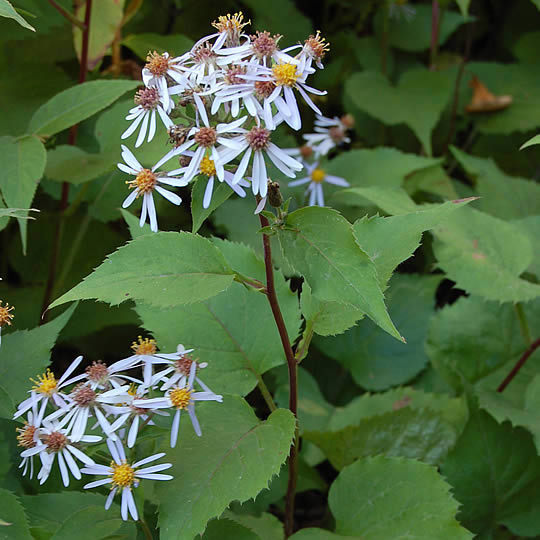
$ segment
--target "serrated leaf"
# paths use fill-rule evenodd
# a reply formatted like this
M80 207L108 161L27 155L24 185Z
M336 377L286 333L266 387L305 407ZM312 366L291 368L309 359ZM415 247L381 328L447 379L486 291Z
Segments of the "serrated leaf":
M367 206L372 203L384 210L387 213L397 215L415 211L417 206L404 189L399 187L387 187L369 186L371 187L352 188L341 190L334 195L334 200L346 205L359 206Z
M228 290L209 300L172 309L161 310L139 303L136 308L145 328L153 334L162 350L175 350L179 342L190 348L194 348L196 357L210 365L204 370L204 381L212 388L227 387L227 392L245 395L256 386L263 373L275 366L286 363L278 332L266 296L235 282ZM214 244L219 246L228 263L236 272L264 281L264 263L246 246L216 239ZM291 341L295 339L300 327L300 315L297 296L291 291L282 276L276 272L275 283L281 309Z
M540 286L519 278L520 274L525 271L532 261L532 246L527 236L522 233L518 227L472 208L465 208L460 212L449 216L442 226L434 228L435 239L433 249L439 265L457 285L468 292L492 300L503 302L531 300L540 294Z
M410 195L420 192L434 194L440 197L444 200L452 200L460 198L451 180L441 165L415 171L407 177L404 187Z
M339 336L316 339L315 344L325 354L339 362L350 371L356 383L364 389L381 390L409 381L426 367L428 359L423 349L430 319L435 309L435 291L441 280L441 276L396 275L392 278L387 295L388 311L408 342L404 344L392 339L375 325L368 321L363 321ZM411 314L411 308L414 304L414 318Z
M27 397L26 393L32 386L30 380L43 372L49 364L50 352L56 341L58 335L67 323L76 308L75 304L52 321L46 324L30 330L22 330L14 331L2 337L2 343L0 349L0 380L3 381L0 387L4 392L0 401L0 417L11 419L18 403Z
M532 245L535 246L537 241L540 236L540 215L535 215L512 221L512 223L518 227L529 239ZM534 250L533 255L533 260L527 268L526 271L536 275L537 278L540 278L540 250Z
M222 518L210 521L204 533L201 538L201 540L221 540L227 538L233 538L236 540L260 540L260 537L248 528L241 524L226 518Z
M10 18L14 20L19 24L24 27L35 32L35 28L28 23L23 17L19 15L12 5L8 0L0 0L0 17Z
M107 512L104 507L94 507L90 506L81 508L62 523L51 538L51 540L71 540L75 537L80 540L94 540L108 537L113 534L123 525L123 521L118 513Z
M506 220L519 219L531 215L540 214L540 186L535 182L524 178L507 175L496 165L492 158L486 159L468 155L455 147L451 147L452 153L465 170L470 178L475 182L477 191L480 198L476 206L480 210L499 218Z
M313 528L305 528L300 530L294 534L289 538L292 540L364 540L364 536L349 535L347 534L346 536L337 534L323 529Z
M0 183L0 190L7 206L17 208L30 208L39 181L42 177L46 162L46 150L37 137L26 136L21 138L7 137L0 137L0 159L3 168ZM25 219L18 219L23 249L26 253L26 235L27 227Z
M228 288L234 279L234 274L217 248L207 239L190 233L160 232L151 235L144 235L133 240L112 254L91 274L75 287L52 303L50 308L73 300L94 298L115 305L127 300L135 300L159 307L169 307L192 303L209 298Z
M168 436L162 447L167 453L168 461L172 463L175 479L156 486L155 490L160 503L159 525L161 539L166 540L192 540L195 535L202 532L210 519L219 516L233 499L242 502L255 496L268 485L269 480L277 473L287 457L295 428L295 418L288 410L280 409L273 412L265 422L260 422L248 404L243 399L227 396L222 404L201 408L198 414L203 433L202 437L198 438L185 422L181 427L180 442L175 449L169 449Z
M122 45L130 49L144 61L149 53L155 51L160 54L167 52L174 57L179 56L190 50L193 45L193 41L186 36L181 34L163 35L155 33L141 33L137 34L131 34L125 37L122 41Z
M411 69L402 75L396 87L392 86L384 76L377 72L363 72L352 75L345 84L345 91L347 95L358 108L373 117L388 125L406 124L414 131L429 157L432 153L431 134L437 123L441 114L449 100L453 90L453 83L448 74L421 69Z
M32 540L33 536L31 535L26 515L24 509L19 500L12 492L0 487L0 497L1 513L2 519L6 521L5 526L0 527L0 540Z
M260 540L282 540L283 536L283 524L275 515L265 512L264 512L259 516L255 516L247 514L236 514L230 511L226 511L224 514L225 517L240 524L254 532Z
M540 508L540 494L537 488L540 480L540 459L532 442L530 434L520 428L513 428L507 423L500 425L485 412L471 407L469 421L459 441L442 466L442 473L452 486L455 497L462 504L459 515L460 521L473 532L486 535L494 532L498 524L507 526L516 536L535 536L540 534L540 524L537 519Z
M192 225L192 232L196 234L205 220L220 206L231 196L233 192L231 188L225 183L218 182L213 193L210 205L207 209L203 209L203 201L204 195L208 181L208 177L200 176L195 182L192 189L191 199Z
M140 226L140 222L139 218L135 216L130 212L124 209L120 209L121 214L125 221L128 226L131 236L134 239L144 235L151 234L155 234L151 231L149 223L144 223L142 228Z
M116 165L116 156L104 153L94 154L85 151L75 146L69 145L59 145L47 153L47 165L45 169L45 176L49 179L61 182L67 182L73 184L80 184L93 179L107 172L114 170Z
M285 257L295 270L304 275L315 296L322 300L341 303L348 303L363 311L378 325L397 339L403 339L388 316L375 267L369 257L358 245L353 237L351 225L337 212L329 208L309 207L295 211L287 216L286 228L279 229L278 234L281 246Z
M140 83L139 81L117 80L97 80L76 85L63 91L56 95L40 107L31 118L28 130L34 134L45 136L51 136L82 121L108 106L129 90L134 90Z
M360 460L342 470L330 489L329 496L330 508L336 520L336 532L345 535L358 535L364 540L379 540L383 538L396 538L405 537L410 539L432 540L436 538L458 540L472 539L472 535L460 526L454 517L458 509L458 504L451 496L449 486L432 466L417 461L379 456Z

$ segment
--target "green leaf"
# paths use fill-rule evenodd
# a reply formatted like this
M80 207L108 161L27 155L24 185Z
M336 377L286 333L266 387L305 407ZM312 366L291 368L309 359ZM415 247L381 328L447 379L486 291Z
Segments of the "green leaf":
M364 389L381 390L409 381L425 368L429 360L423 350L430 320L435 310L435 292L441 280L441 276L396 275L391 280L387 298L388 309L393 321L397 324L407 341L406 344L392 339L375 325L369 321L364 321L341 335L316 340L315 345L324 353L337 361L350 371L356 383ZM414 304L414 318L411 314L411 308Z
M417 206L404 189L400 187L388 187L368 186L370 187L353 188L345 189L338 192L333 198L337 202L350 206L369 206L370 202L380 207L385 212L391 214L403 214L415 211Z
M42 143L36 137L26 136L18 139L11 137L0 137L0 159L3 168L0 183L0 190L8 207L21 208L29 208L31 204L39 182L44 172L46 161L46 151ZM24 254L26 251L26 239L27 225L26 219L18 219Z
M95 68L107 53L121 25L124 13L123 14L125 0L97 0L90 14L89 30L89 39L87 67L90 71ZM81 58L82 42L82 30L74 25L73 32L73 40L75 50L80 63ZM73 14L81 21L85 19L86 7L86 3L81 3L76 6Z
M451 147L452 153L465 170L468 176L474 181L480 199L477 204L478 209L494 216L505 220L518 219L531 215L540 214L540 185L534 181L505 174L495 163L492 158L486 159L468 155L455 147Z
M179 341L189 348L194 348L196 357L209 364L205 369L203 380L212 388L226 388L228 393L248 394L256 385L264 373L273 367L286 363L278 332L266 296L256 291L250 290L238 283L233 283L228 290L207 301L165 310L161 310L139 303L136 309L146 329L152 333L162 350L175 350ZM216 241L228 263L237 272L264 281L264 264L248 247L230 242ZM275 281L279 302L290 338L294 340L299 331L300 315L297 296L291 291L283 277L276 272Z
M123 521L118 513L107 512L103 507L91 507L82 508L73 514L59 527L51 538L51 540L71 540L75 537L80 540L94 540L100 538L106 538L113 534L123 525Z
M442 478L434 467L417 461L379 456L360 460L342 470L330 489L329 496L330 508L336 520L336 532L345 535L358 535L364 540L380 540L384 538L402 538L428 540L436 538L458 540L471 539L472 535L460 526L454 517L459 506L450 493L450 487Z
M49 323L30 330L24 330L14 331L2 337L0 371L0 380L4 382L0 386L3 391L0 401L0 417L11 419L18 403L25 399L25 395L32 385L30 379L44 372L50 361L50 352L60 332L68 322L76 307L74 304L66 311ZM16 317L13 322L16 324Z
M116 156L102 153L96 154L89 153L75 146L69 145L60 145L47 153L47 165L45 171L45 176L49 179L61 182L67 182L73 184L78 184L86 182L115 169L116 161Z
M191 194L192 232L197 233L204 221L220 206L232 195L233 191L226 183L217 182L217 186L215 187L210 205L207 209L203 209L203 201L204 195L208 181L208 177L202 175L195 181Z
M79 84L61 92L42 105L34 114L30 122L28 129L34 134L45 136L51 136L82 121L108 106L125 93L136 88L140 83L139 81L117 80L99 80Z
M512 221L512 223L518 227L522 232L526 234L533 246L534 246L540 236L540 214L535 216L529 216L525 218ZM533 254L533 259L526 271L536 275L540 279L540 250L535 250Z
M228 538L233 538L236 540L260 540L260 537L248 528L236 522L226 518L222 518L220 519L210 521L201 539L202 540L220 540Z
M411 196L417 193L426 193L436 195L444 200L451 200L459 198L458 194L451 180L444 170L442 166L434 166L416 171L406 178L406 182L404 187Z
M353 236L351 225L336 211L328 208L308 207L296 211L288 215L285 227L277 231L284 255L293 268L305 277L312 289L313 294L321 300L350 304L363 311L378 325L397 339L403 339L388 316L375 267L368 255L358 246Z
M190 233L160 232L151 235L145 235L133 240L112 254L91 274L75 287L52 303L50 308L73 300L94 298L115 305L127 300L135 300L159 307L169 307L192 303L209 298L228 288L234 279L234 275L217 248L207 239Z
M536 135L524 143L519 149L519 150L523 150L525 148L535 145L540 144L540 135Z
M344 536L326 530L315 528L305 528L300 530L294 534L289 538L292 540L364 540L364 536L348 535Z
M130 49L144 61L149 53L155 51L160 54L167 52L173 57L180 56L192 48L194 42L186 36L180 34L166 35L162 35L155 33L142 33L138 34L131 34L125 37L122 41L122 45Z
M186 421L181 425L180 444L174 449L169 449L168 438L162 445L167 454L168 461L172 463L175 479L156 486L155 490L160 503L159 523L162 540L192 540L195 535L202 532L210 519L219 516L234 499L242 502L254 497L267 486L272 476L278 473L288 454L295 427L295 420L290 411L281 409L274 411L265 422L260 422L248 404L243 399L227 396L222 404L206 404L197 411L204 436L198 438Z
M444 224L434 230L436 240L432 246L439 265L447 274L448 278L456 282L457 286L472 294L479 295L489 300L504 302L526 301L534 298L540 294L540 286L521 279L520 275L531 264L533 255L531 243L526 235L516 226L471 208L464 208L461 212L450 215Z
M134 239L144 235L155 234L151 231L149 223L144 223L142 228L140 226L140 222L139 218L135 216L130 212L124 209L120 209L121 214L125 221L128 226L131 236Z
M35 32L35 28L28 23L24 18L19 15L12 5L8 0L0 0L0 17L4 17L13 19L25 28L26 28Z
M254 516L247 514L236 514L230 511L225 511L223 515L225 517L240 524L254 532L262 540L282 540L283 536L283 524L277 517L272 514L264 512L259 516Z
M460 9L463 16L466 17L468 14L468 12L471 0L455 0L458 5Z
M327 173L345 178L353 186L401 187L405 178L415 171L442 163L440 159L430 158L404 153L394 148L379 147L374 149L355 149L343 153L328 162Z
M409 213L388 217L382 217L362 218L354 223L353 230L355 238L360 246L371 258L375 263L381 284L384 289L392 273L399 264L412 256L415 250L419 247L423 232L434 228L442 222L456 210L471 201L451 201L441 204L425 205L417 206ZM383 209L387 210L391 209L383 192L369 193L370 200L376 201Z
M507 526L516 536L537 536L540 532L540 524L537 518L540 510L540 493L537 486L540 481L540 461L529 434L521 428L513 428L507 423L500 425L485 412L471 407L469 421L457 445L442 466L442 473L452 486L455 497L462 504L459 515L460 521L473 532L487 535L494 532L498 524Z
M39 210L32 208L27 209L17 208L0 208L0 217L14 217L20 219L37 219L27 214L32 211L39 212Z
M429 157L432 153L431 140L431 134L450 98L453 90L453 83L447 74L423 69L411 69L402 75L397 86L393 87L383 75L377 72L363 72L352 75L345 84L345 93L359 109L388 125L407 124L417 136Z
M30 533L28 522L24 509L19 500L12 492L0 487L0 492L1 518L5 521L0 528L0 540L31 540L34 538Z
M530 31L519 36L519 37L513 45L512 50L517 60L522 63L536 64L538 61L538 56L536 52L540 43L540 31Z

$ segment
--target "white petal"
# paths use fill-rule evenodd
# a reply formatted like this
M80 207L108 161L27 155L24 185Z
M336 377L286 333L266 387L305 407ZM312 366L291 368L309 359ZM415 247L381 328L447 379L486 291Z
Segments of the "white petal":
M122 140L127 138L133 134L142 121L147 111L141 109L141 111L136 115L135 119L131 124L124 132L121 136ZM130 118L125 118L128 119Z
M156 454L153 455L133 463L132 468L137 468L143 465L151 462L157 460L166 455L165 451L160 453Z
M182 201L182 199L177 195L161 187L156 185L155 190L159 193L166 199L172 203L176 205L180 205Z
M176 445L178 437L179 426L181 414L181 410L179 409L178 409L175 414L172 425L171 430L171 434L170 445L173 449Z
M59 466L64 486L67 487L69 486L69 476L65 462L61 452L57 452Z
M135 416L130 427L128 435L127 444L128 448L133 448L134 444L135 444L139 426L139 417L140 416L136 415Z
M156 112L157 111L153 110L150 115L150 122L148 134L147 142L151 142L155 135L156 131Z
M208 180L203 199L203 208L206 209L210 206L211 201L213 192L214 181L214 177L212 175Z
M137 197L138 193L139 192L135 189L128 195L122 204L122 208L126 208L130 206L134 201Z
M141 165L130 150L125 145L121 145L122 153L122 157L128 166L132 167L135 170L139 171L143 169L142 165Z
M145 194L147 198L148 212L150 220L150 227L153 232L157 232L158 230L157 216L156 213L153 197L151 193Z
M112 483L112 478L107 478L105 479L97 480L89 483L83 486L84 489L89 489L103 485L107 484Z

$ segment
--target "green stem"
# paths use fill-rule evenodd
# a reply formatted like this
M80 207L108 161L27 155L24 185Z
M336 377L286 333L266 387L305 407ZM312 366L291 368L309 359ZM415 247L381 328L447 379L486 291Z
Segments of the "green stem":
M528 346L532 343L532 340L529 329L525 313L521 302L514 303L514 305L517 316L520 326L522 334L524 338L525 342Z
M256 374L258 382L258 387L261 394L270 411L271 412L276 411L277 407L275 403L269 390L260 374Z
M386 76L387 74L388 53L389 49L389 6L386 2L383 8L383 21L381 39L381 68L382 74Z
M142 530L145 536L146 540L153 540L153 538L154 538L150 529L146 522L141 519L139 522Z

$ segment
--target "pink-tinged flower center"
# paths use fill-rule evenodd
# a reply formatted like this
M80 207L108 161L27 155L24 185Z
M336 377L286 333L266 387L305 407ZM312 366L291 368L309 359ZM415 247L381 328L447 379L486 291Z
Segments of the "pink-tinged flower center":
M315 36L311 34L308 39L304 41L304 45L306 52L318 60L321 60L324 56L329 50L329 45L324 38L320 36L320 31L317 31Z
M331 127L328 131L328 133L331 139L336 143L340 143L345 138L345 134L343 130L339 127Z
M103 383L107 381L109 376L109 371L106 365L100 361L96 361L98 362L93 362L91 366L87 367L85 370L89 380L99 383Z
M45 435L42 439L47 448L48 453L54 452L58 452L62 450L69 442L68 438L64 434L60 432L52 432L51 434Z
M155 51L148 53L146 60L147 62L145 68L149 70L153 75L157 77L164 76L170 67L170 61L169 57L164 54L162 56Z
M189 356L187 355L183 355L182 357L175 361L175 366L177 371L186 375L188 375L190 372L191 367L193 363L193 359Z
M255 91L256 96L260 99L265 99L269 97L272 93L276 87L275 83L272 81L255 81L254 85Z
M307 145L304 145L300 147L300 153L303 158L309 158L313 154L313 150L311 146Z
M156 109L160 101L160 97L158 89L154 87L149 87L147 88L141 89L136 92L134 99L135 105L140 105L143 109L147 110L151 110Z
M270 141L270 130L260 127L254 127L246 134L246 138L250 146L254 150L261 150L266 149Z
M91 405L95 400L97 396L96 392L89 387L84 385L80 386L74 390L73 398L79 407L87 407Z
M193 53L192 57L195 62L199 64L211 65L215 64L216 59L217 55L212 49L211 44L206 43L197 48Z
M242 66L233 66L228 68L225 74L224 78L226 83L231 85L242 84L246 82L245 78L240 77L246 73L246 68Z
M216 143L217 139L217 133L214 128L208 127L201 127L195 135L194 140L201 146L207 148L212 146Z
M259 58L269 57L276 51L277 47L277 41L282 36L276 35L273 38L267 30L262 32L257 32L256 36L251 36L252 42L252 48L255 55Z

